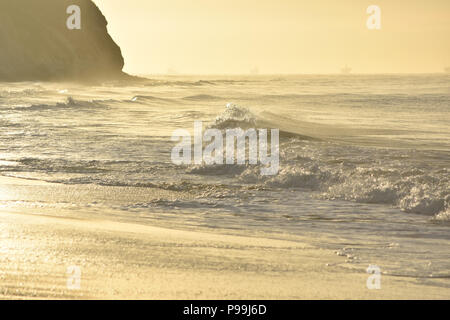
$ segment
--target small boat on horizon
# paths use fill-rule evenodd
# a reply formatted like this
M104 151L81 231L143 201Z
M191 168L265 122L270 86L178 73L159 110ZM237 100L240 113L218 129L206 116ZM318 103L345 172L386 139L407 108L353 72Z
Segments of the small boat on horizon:
M446 73L450 73L450 67L446 67L445 69L444 67L444 72Z
M341 69L341 73L344 74L350 74L352 70L352 68L351 68L346 65L345 67Z
M259 75L260 71L259 73L259 69L258 67L254 67L250 69L250 74L253 75Z

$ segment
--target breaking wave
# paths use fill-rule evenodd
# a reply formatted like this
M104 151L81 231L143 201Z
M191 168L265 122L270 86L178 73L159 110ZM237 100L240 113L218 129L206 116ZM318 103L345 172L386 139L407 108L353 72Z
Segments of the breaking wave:
M283 140L294 138L301 140L319 140L318 138L308 135L302 134L293 130L293 128L285 125L284 120L286 119L277 119L270 114L271 113L264 112L256 114L249 109L232 103L228 103L224 112L223 112L216 117L214 121L209 127L222 130L229 129L240 128L245 130L250 128L259 129L278 129L280 139Z
M258 183L265 187L285 189L296 189L317 192L318 197L330 200L349 200L363 203L386 204L399 208L405 212L422 214L447 216L450 205L450 169L443 167L427 168L422 169L417 167L416 157L426 157L417 152L411 156L408 151L380 150L373 148L353 147L342 145L327 146L322 143L307 143L296 141L290 141L279 149L295 151L281 157L281 169L277 176L263 177L259 175L258 168L250 166L236 177L243 183ZM403 159L388 161L389 153L392 159ZM355 154L360 154L358 159ZM442 153L442 157L448 156Z
M255 115L247 108L238 106L232 103L228 103L224 112L216 117L215 122L209 127L218 129L239 128L245 129L250 128L255 128L257 125L257 119Z

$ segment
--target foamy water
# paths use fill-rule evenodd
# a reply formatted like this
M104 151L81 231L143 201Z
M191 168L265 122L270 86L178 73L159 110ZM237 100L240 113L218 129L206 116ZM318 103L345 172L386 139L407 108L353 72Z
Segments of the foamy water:
M76 203L82 207L97 206L122 217L170 226L229 230L240 233L267 232L278 236L319 234L329 240L317 244L334 248L345 247L363 262L380 259L393 273L445 277L449 277L450 155L450 79L449 75L385 76L354 76L159 77L138 85L122 83L91 87L71 84L9 83L0 85L0 170L3 175L68 184L142 187L189 192L190 199L162 199L146 202L116 204ZM280 172L274 176L261 176L258 165L177 166L171 162L172 132L180 128L192 131L195 120L202 120L206 126L224 130L228 128L280 128ZM412 262L406 268L398 259ZM227 103L234 103L234 108L226 108Z

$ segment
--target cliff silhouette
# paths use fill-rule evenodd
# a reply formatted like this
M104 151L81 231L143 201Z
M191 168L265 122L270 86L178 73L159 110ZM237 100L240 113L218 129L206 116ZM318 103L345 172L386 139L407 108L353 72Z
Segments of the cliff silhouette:
M0 81L42 81L65 80L71 81L110 80L128 78L129 76L122 72L124 60L120 49L107 32L107 21L97 6L90 0L0 0ZM81 10L81 29L68 30L66 22L70 15L66 12L69 5L78 5Z

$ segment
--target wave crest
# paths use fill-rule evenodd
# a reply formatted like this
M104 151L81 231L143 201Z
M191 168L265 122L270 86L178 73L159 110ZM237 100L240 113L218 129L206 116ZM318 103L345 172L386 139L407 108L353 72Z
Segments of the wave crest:
M244 129L249 128L255 128L257 125L257 119L255 115L247 108L236 105L231 103L228 103L224 112L216 117L215 122L209 127L219 129L236 128L240 128Z

